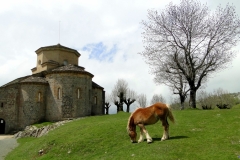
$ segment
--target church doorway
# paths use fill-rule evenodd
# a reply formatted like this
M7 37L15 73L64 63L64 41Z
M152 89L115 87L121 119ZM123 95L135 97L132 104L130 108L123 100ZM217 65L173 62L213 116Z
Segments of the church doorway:
M0 134L5 134L5 123L4 119L1 119L0 117Z

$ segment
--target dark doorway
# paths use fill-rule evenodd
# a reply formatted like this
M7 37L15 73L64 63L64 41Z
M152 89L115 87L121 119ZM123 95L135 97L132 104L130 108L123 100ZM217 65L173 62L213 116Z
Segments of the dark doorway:
M5 134L5 123L4 119L1 119L0 117L0 134Z

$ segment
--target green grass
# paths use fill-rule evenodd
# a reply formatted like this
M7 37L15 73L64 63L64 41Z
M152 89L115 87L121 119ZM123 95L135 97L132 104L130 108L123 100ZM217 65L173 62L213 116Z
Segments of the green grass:
M51 159L64 160L93 159L102 160L100 159L109 160L115 159L124 160L128 159L171 160L188 160L196 159L200 160L213 159L221 160L232 159L240 159L240 110L237 106L236 108L224 110L193 110L173 111L176 120L175 124L170 123L170 139L162 142L160 141L163 130L160 123L146 127L155 142L147 145L146 140L142 143L131 143L126 131L126 124L130 113L121 113L114 115L88 117L67 123L44 136L39 138L22 138L18 140L19 146L12 151L6 158L6 160L16 160L14 159L27 160L36 159L47 160ZM44 149L43 155L39 155L37 151Z

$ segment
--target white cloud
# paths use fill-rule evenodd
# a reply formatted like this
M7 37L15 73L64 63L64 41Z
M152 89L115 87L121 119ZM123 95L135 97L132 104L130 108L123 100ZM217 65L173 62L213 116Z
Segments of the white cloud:
M168 101L172 95L167 86L157 86L153 81L153 75L149 74L149 67L138 53L143 51L141 33L142 31L140 22L147 19L147 10L153 8L164 8L171 0L162 1L156 0L143 1L145 0L122 1L102 0L75 0L71 1L57 0L38 0L34 1L30 0L23 0L19 1L13 0L8 0L0 5L0 58L1 62L0 69L0 86L16 78L31 74L31 70L36 64L36 57L35 50L44 46L54 45L59 43L59 20L60 22L60 43L65 46L78 50L81 54L79 61L79 65L84 67L95 76L93 80L97 83L105 88L106 92L111 92L112 88L118 79L123 78L129 83L129 87L140 93L146 94L149 102L155 93L162 94ZM240 77L237 73L240 66L239 62L240 58L239 56L233 60L232 67L214 75L208 82L206 86L207 91L220 87L226 89L230 92L236 92L240 91L240 86L238 83ZM89 58L91 52L83 51L83 47L90 44L96 44L101 43L107 48L106 53L116 44L116 53L114 53L111 61L107 61ZM240 16L240 6L238 1L230 0L229 2L235 4L237 12ZM209 2L206 0L212 8L221 2L215 0ZM111 106L111 110L116 110L115 106ZM179 3L179 0L174 0L173 3Z

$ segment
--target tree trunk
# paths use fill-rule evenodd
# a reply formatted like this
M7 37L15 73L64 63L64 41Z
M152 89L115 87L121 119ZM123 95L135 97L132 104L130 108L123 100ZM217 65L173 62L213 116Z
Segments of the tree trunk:
M111 105L110 106L109 102L106 102L105 105L106 112L107 116L109 113L109 109Z
M117 101L114 102L114 103L117 107L117 112L121 111L120 110L120 103Z
M181 95L179 95L180 97L181 107L180 105L180 110L184 110L184 106L185 96Z
M127 108L126 112L129 112L130 108L130 104L128 105L127 103Z
M119 98L120 100L119 107L119 111L123 111L123 106L124 96L123 98L124 94L123 92L120 92Z
M123 103L120 103L119 106L119 111L123 111Z
M106 107L106 115L110 114L108 113L109 111L108 107L107 109Z
M191 89L190 91L190 95L189 106L192 108L196 108L196 90L195 89Z

